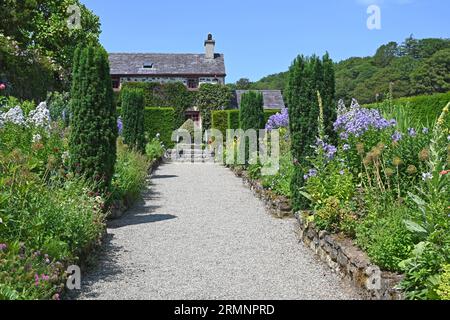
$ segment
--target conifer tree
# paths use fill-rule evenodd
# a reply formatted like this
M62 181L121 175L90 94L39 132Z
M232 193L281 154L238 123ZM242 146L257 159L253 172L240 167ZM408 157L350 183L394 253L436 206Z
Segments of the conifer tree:
M94 181L98 190L104 192L109 189L114 171L116 156L117 122L116 110L113 101L113 92L110 74L108 55L103 48L96 46L87 46L76 50L74 57L72 85L71 92L71 109L72 113L71 124L71 132L69 144L69 148L72 170L76 173Z
M144 91L141 89L125 88L122 93L122 108L123 130L123 135L125 144L141 152L144 152L145 148L144 114Z
M314 151L311 147L315 142L318 135L319 101L318 103L317 92L320 92L324 106L324 117L325 133L330 141L334 141L334 137L333 124L336 118L334 98L335 92L335 80L333 63L327 54L321 59L316 56L308 57L300 56L295 59L289 71L289 78L287 86L287 103L289 108L291 140L291 151L294 159L295 165L294 175L291 182L291 191L294 210L306 209L308 203L305 197L300 193L300 189L305 183L304 176L309 168L306 159Z
M255 91L250 91L243 94L241 98L240 115L240 126L243 131L246 131L250 129L254 129L257 133L257 138L259 133L259 129L263 129L265 125L264 120L264 106L263 95ZM249 145L248 141L245 141L246 145L245 152L246 152L245 159L247 165L249 156Z

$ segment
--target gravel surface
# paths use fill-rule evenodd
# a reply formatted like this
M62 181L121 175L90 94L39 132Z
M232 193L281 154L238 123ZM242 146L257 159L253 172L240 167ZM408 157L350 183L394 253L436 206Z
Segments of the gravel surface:
M144 200L139 203L122 218L111 222L108 227L108 236L96 268L83 275L82 292L75 298L82 299L239 299L359 299L355 291L314 257L310 251L297 241L294 233L295 219L279 220L266 213L263 205L230 170L217 165L205 164L188 164L166 163L153 174L151 187L143 194Z

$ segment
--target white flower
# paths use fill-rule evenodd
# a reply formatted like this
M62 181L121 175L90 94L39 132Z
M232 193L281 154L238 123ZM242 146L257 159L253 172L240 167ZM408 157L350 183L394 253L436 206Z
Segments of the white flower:
M29 115L28 116L27 123L38 127L42 127L49 128L50 122L50 111L48 110L46 102L41 102L35 110L30 111Z
M65 151L61 156L63 162L65 163L70 159L70 155L68 151Z
M25 120L22 109L21 110L20 106L17 106L7 111L6 113L0 114L0 126L4 124L5 123L11 123L19 125L23 125L25 121Z
M41 135L39 134L35 134L34 136L33 134L32 143L36 143L41 141L42 139Z

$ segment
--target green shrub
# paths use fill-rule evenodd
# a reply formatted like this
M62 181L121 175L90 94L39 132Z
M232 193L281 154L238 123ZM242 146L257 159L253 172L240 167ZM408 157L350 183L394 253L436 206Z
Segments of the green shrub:
M122 90L122 108L123 134L125 144L141 152L144 152L145 144L144 113L144 91L140 89L134 89L126 88Z
M406 113L406 117L412 121L413 121L415 126L428 126L434 123L441 113L443 108L450 100L450 92L446 93L409 97L394 99L391 104L381 103L368 104L366 107L384 110L394 107L402 108ZM450 126L450 117L447 120L447 127Z
M97 182L97 186L104 191L110 187L116 156L116 140L118 135L116 110L113 104L113 92L108 59L108 55L104 49L96 46L90 46L85 48L78 48L75 54L73 69L73 77L71 95L71 108L72 112L70 144L71 166L73 171Z
M362 248L366 250L371 260L382 268L392 271L400 271L399 263L408 257L413 248L414 244L412 236L406 227L404 221L409 215L408 210L403 207L390 205L383 212L375 213L371 213L363 219L363 221L356 226L357 242Z
M146 183L147 176L150 163L147 157L139 152L132 150L127 146L122 143L121 139L119 138L117 150L117 160L115 168L115 172L112 184L113 198L121 200L125 200L130 205L133 201L137 199Z
M229 127L228 126L228 119L230 111L224 110L218 110L212 112L212 128L220 131L225 139L226 136L226 132Z
M264 123L263 95L255 91L250 91L243 94L241 99L240 116L240 127L245 131L251 129L258 130L264 128L265 122Z
M147 134L149 140L151 140L159 134L159 138L166 147L170 147L174 145L174 142L172 142L172 134L175 129L174 116L175 112L173 108L145 108L145 130Z
M150 161L154 161L164 156L165 150L161 142L157 137L150 142L146 144L146 154L150 160Z
M195 105L198 106L201 113L203 129L206 130L211 128L211 112L215 110L221 110L226 109L229 107L231 100L231 94L230 90L227 86L218 84L202 84L197 92Z
M235 130L240 128L239 121L239 114L240 114L239 110L228 110L228 129L232 129Z

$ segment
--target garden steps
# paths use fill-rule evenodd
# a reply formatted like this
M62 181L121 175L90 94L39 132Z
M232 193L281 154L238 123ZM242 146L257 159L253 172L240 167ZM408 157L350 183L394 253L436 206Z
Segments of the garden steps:
M215 163L214 157L211 153L203 149L203 145L197 144L179 144L176 149L169 150L170 160L177 162L184 163Z

